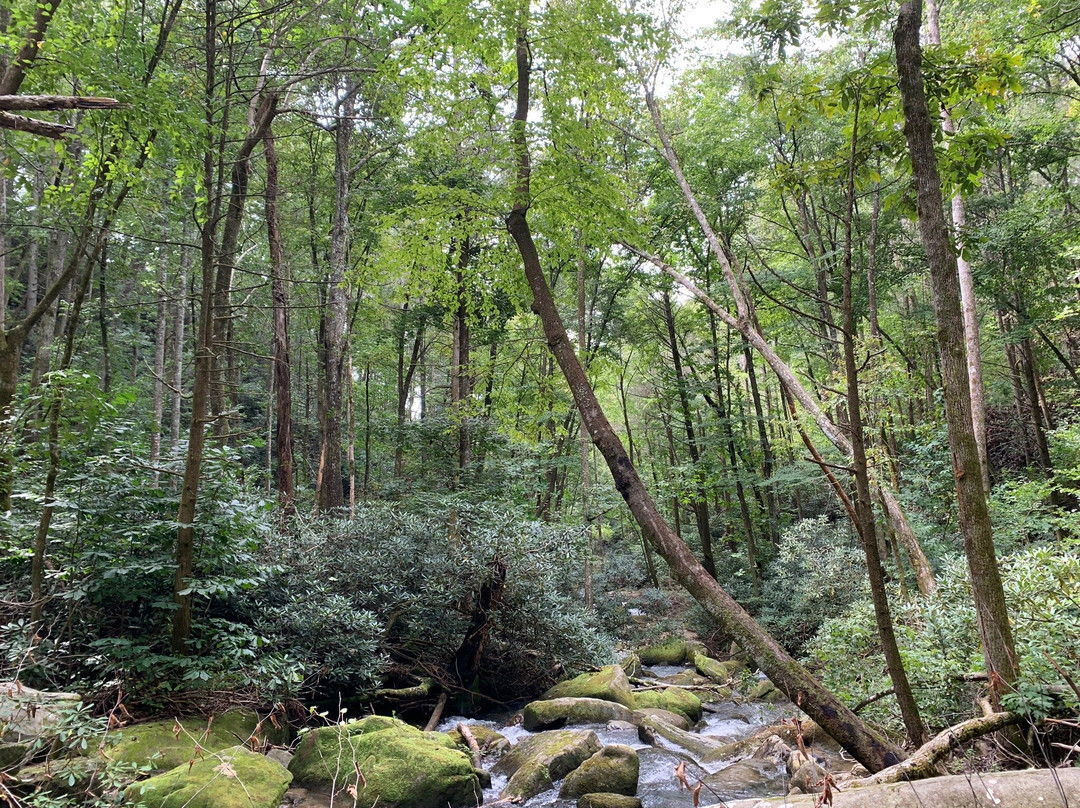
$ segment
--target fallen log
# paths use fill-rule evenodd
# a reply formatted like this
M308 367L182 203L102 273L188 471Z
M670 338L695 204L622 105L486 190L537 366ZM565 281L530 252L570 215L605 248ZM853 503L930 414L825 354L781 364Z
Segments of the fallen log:
M40 95L0 95L0 110L5 111L63 110L78 109L115 109L127 106L115 99L104 97L74 96Z
M926 779L938 774L937 765L960 745L979 737L1019 723L1022 719L1021 714L1009 712L993 712L967 720L942 731L903 761L857 782L857 786Z

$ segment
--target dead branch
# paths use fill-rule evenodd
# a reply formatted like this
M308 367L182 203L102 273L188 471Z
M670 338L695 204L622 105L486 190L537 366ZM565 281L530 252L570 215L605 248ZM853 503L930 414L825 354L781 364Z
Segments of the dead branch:
M474 768L480 768L481 760L482 756L478 742L467 725L462 722L458 722L456 728L466 743L470 751L470 755Z
M0 128L22 131L41 136L56 139L62 138L75 131L74 127L46 122L0 111Z
M0 110L10 111L55 110L86 109L117 109L125 106L115 99L102 97L59 96L53 95L0 95Z

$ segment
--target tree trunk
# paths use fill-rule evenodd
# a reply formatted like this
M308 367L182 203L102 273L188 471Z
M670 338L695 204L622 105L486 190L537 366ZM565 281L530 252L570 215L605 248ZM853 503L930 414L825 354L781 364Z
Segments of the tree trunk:
M842 334L848 416L856 494L854 505L857 518L858 531L864 551L879 640L909 740L917 747L925 740L925 732L903 664L892 621L874 514L862 416L855 340L856 332L852 294L852 229L855 205L855 174L861 96L856 94L847 181L847 203L844 222L845 234L843 257L843 325Z
M349 150L353 129L353 87L347 83L342 109L335 128L335 205L332 223L326 310L322 334L324 363L322 370L323 380L323 409L318 506L321 511L329 512L343 507L342 456L343 379L345 367L347 312L347 292L345 281L349 236L348 208L349 204Z
M166 339L168 326L166 293L168 254L163 238L157 272L157 293L158 297L156 310L154 366L152 392L152 419L150 441L149 463L152 468L153 487L158 488L160 473L156 470L160 460L162 427L164 410L164 391L166 348Z
M294 464L291 371L289 336L289 301L287 271L280 229L278 207L279 173L275 142L272 131L269 127L264 138L264 154L266 163L265 212L271 271L271 290L273 305L273 386L276 392L276 415L277 427L275 441L277 460L277 468L275 478L279 502L285 515L295 511Z
M173 308L173 330L172 403L170 433L170 453L178 452L180 434L183 398L183 369L185 353L185 325L189 295L189 277L192 252L185 242L181 247L179 264L180 274L176 287L178 291Z
M956 262L963 320L968 379L971 401L972 425L979 458L981 478L985 493L990 494L990 480L986 438L986 407L981 358L980 329L974 279L971 266L962 253L964 231L966 224L966 206L962 195L958 191L951 199L951 210L954 235L957 247ZM928 41L938 47L942 46L937 0L927 0ZM947 108L943 105L941 111L941 129L947 134L955 133L955 125Z
M530 163L526 135L531 64L526 34L527 8L525 4L516 37L517 77L517 102L511 133L517 160L517 184L515 204L507 219L507 227L519 250L533 298L533 308L540 316L549 348L561 367L585 426L608 465L615 484L644 533L669 564L674 576L733 639L755 659L772 681L872 772L901 761L902 753L870 729L791 658L716 582L662 519L617 436L603 412L569 340L549 289L526 217L529 198Z
M971 416L970 388L967 379L964 326L956 264L945 219L935 154L933 132L922 79L922 53L919 40L922 0L905 0L900 10L894 36L905 127L916 185L919 228L930 266L947 422L959 505L960 527L963 534L979 627L995 705L1017 677L1017 661L994 547Z
M471 333L464 276L464 272L471 259L471 240L467 237L461 243L455 274L457 306L454 310L452 332L452 352L450 372L450 395L451 411L457 434L458 460L455 487L460 488L463 484L472 460L472 442L469 405L472 392L471 361Z
M673 364L679 403L687 441L687 447L693 467L694 481L694 498L690 505L694 511L697 530L702 549L703 564L706 570L715 578L716 569L713 551L707 493L704 488L699 447L690 408L686 380L675 327L675 320L669 293L665 291L662 298L663 312ZM758 595L758 581L754 561L752 557L750 566L754 582L755 594ZM752 535L747 535L747 544L750 548L753 543Z

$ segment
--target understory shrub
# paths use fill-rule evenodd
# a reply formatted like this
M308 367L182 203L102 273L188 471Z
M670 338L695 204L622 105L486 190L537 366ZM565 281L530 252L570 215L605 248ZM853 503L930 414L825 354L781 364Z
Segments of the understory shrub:
M275 571L269 583L245 599L244 609L267 642L286 656L303 662L305 686L352 691L372 686L379 675L422 670L444 671L465 637L483 585L492 581L496 564L505 567L505 586L490 611L491 631L480 668L480 688L489 695L511 697L536 692L568 668L577 670L609 657L610 641L574 594L580 586L584 541L579 530L523 519L499 508L455 502L426 502L422 513L381 504L362 505L353 520L320 520L279 536L265 547L263 563Z
M1005 697L1003 706L1039 717L1053 710L1076 711L1078 698L1058 669L1059 665L1074 681L1080 681L1080 655L1075 642L1080 633L1080 544L1074 540L1030 546L1000 558L999 563L1020 664L1020 678L1013 693ZM965 558L949 558L939 570L937 591L933 597L903 603L893 596L893 614L905 667L925 722L936 730L971 716L977 695L985 689L985 683L971 681L971 673L985 672ZM879 647L871 603L864 599L853 605L844 616L826 621L808 648L810 664L819 670L823 683L849 703L855 703L887 689L890 683ZM865 708L864 716L899 733L903 727L894 698L882 698Z
M847 521L832 521L822 516L799 521L782 532L780 539L779 553L765 568L759 620L784 647L794 652L800 650L814 635L825 620L841 615L850 604L868 594L864 554Z

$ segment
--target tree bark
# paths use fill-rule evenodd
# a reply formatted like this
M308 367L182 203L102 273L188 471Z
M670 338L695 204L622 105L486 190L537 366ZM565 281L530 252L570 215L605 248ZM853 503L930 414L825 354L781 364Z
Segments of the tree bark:
M982 373L980 328L977 310L977 299L973 274L970 264L962 255L963 233L966 226L966 206L962 194L958 192L953 195L951 202L952 224L957 247L956 262L964 329L967 374L971 400L972 428L978 452L982 484L987 495L990 490L990 479L987 449L985 392ZM940 47L942 43L937 4L936 0L927 0L928 42ZM955 125L948 109L943 104L941 112L941 129L948 135L955 133Z
M511 132L517 163L517 184L514 207L507 218L507 227L519 250L533 298L533 306L542 322L547 342L566 379L585 426L609 468L616 486L648 539L668 562L674 576L717 622L757 662L776 685L798 703L832 736L872 772L899 762L903 753L871 730L791 658L716 582L663 520L601 408L569 340L549 288L527 220L531 168L526 137L531 65L526 30L528 7L524 2L516 36L517 102Z
M964 328L955 255L951 247L944 211L934 148L933 131L922 79L922 54L919 38L922 7L921 0L905 0L900 10L894 36L906 135L915 179L919 227L930 268L948 429L959 508L960 526L964 541L979 627L995 705L1018 675L1017 661L994 546L971 417L971 401L966 366Z
M335 203L331 231L331 239L325 315L322 334L323 417L321 423L321 455L318 492L318 506L321 511L329 512L343 507L342 458L343 379L345 368L347 313L347 292L345 278L349 238L348 208L349 204L349 152L353 130L353 87L348 83L345 88L345 98L335 129Z
M156 469L160 460L161 448L161 439L164 409L164 392L166 348L166 339L168 327L166 290L168 261L168 250L163 242L158 262L156 291L158 297L156 311L154 364L152 390L152 419L150 439L149 465L156 470L152 471L153 487L158 488L160 474Z
M277 426L275 440L277 463L275 481L283 514L295 512L294 463L294 449L293 445L291 368L289 348L289 301L287 272L280 228L278 206L279 184L279 171L275 143L272 130L269 126L264 139L264 155L266 163L265 214L271 266L271 292L273 304L273 384L276 396L276 418Z

